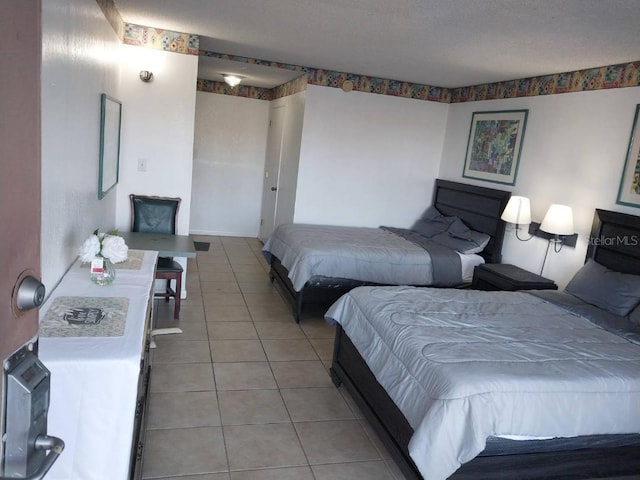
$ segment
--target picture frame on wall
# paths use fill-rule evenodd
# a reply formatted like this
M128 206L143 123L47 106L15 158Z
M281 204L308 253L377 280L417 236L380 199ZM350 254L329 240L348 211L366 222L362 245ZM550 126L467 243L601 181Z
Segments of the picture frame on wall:
M99 160L98 199L102 199L118 182L119 176L119 161L121 120L122 102L103 93L101 97L100 147Z
M528 110L516 110L485 112L474 112L472 117L463 172L463 177L508 185L515 185L528 114Z
M618 204L636 207L640 207L640 124L639 120L640 108L640 103L636 109L624 166L620 182L617 200Z

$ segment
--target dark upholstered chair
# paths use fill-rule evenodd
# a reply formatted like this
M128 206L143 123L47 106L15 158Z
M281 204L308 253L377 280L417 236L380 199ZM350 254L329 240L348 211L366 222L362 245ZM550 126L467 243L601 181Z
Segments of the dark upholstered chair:
M149 196L130 194L132 213L131 232L168 234L175 235L178 210L181 202L180 198ZM179 319L181 299L180 299L183 267L171 258L159 257L156 266L156 279L167 280L165 291L156 293L155 297L164 297L167 303L172 296L175 300L174 319ZM175 280L175 290L171 288L171 280Z

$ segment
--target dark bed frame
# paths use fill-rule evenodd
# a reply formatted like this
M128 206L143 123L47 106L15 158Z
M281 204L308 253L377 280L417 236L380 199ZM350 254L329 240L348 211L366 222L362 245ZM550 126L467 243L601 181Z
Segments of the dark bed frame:
M488 234L492 238L481 254L487 263L500 263L505 228L505 224L500 217L510 197L510 192L438 179L436 181L432 204L445 216L458 216L471 229ZM333 302L352 289L358 286L377 284L342 278L329 279L325 278L320 281L309 280L300 292L295 291L289 277L289 273L277 257L272 256L270 272L270 278L279 285L286 299L292 308L296 322L300 321L303 310L325 311Z
M464 465L449 478L456 480L479 479L503 480L546 479L559 480L597 478L640 474L640 447L588 448L570 451L488 456L480 455ZM380 385L342 328L338 324L335 339L331 377L336 386L344 384L377 433L407 479L422 479L408 453L408 446L413 430L403 415ZM640 274L640 217L602 210L596 210L590 238L587 256L611 269L625 273Z

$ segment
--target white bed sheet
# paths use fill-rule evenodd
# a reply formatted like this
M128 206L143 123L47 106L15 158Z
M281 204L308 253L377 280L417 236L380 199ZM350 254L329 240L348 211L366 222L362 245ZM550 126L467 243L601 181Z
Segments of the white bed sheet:
M409 444L410 455L426 480L444 480L482 451L488 436L568 437L581 435L640 432L640 346L604 330L587 320L524 292L482 292L466 290L401 287L360 287L343 296L327 311L326 318L339 322L381 384L405 416L415 432Z
M287 224L279 226L267 240L262 250L269 259L269 255L275 255L289 272L289 277L296 291L301 291L307 281L316 276L343 278L390 285L433 285L433 270L431 257L427 251L410 241L388 231L377 228L297 224ZM470 255L457 253L461 260L461 281L469 282L473 275L473 268L485 260L479 255Z

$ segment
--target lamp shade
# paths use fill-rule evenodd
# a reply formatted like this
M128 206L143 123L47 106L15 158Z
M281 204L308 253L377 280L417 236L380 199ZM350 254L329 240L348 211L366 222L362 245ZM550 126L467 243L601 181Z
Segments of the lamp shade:
M522 225L527 225L531 223L531 219L530 202L529 198L520 196L511 196L500 218L505 222Z
M574 230L572 208L568 206L557 204L552 204L549 208L540 226L540 230L557 235L574 235Z

